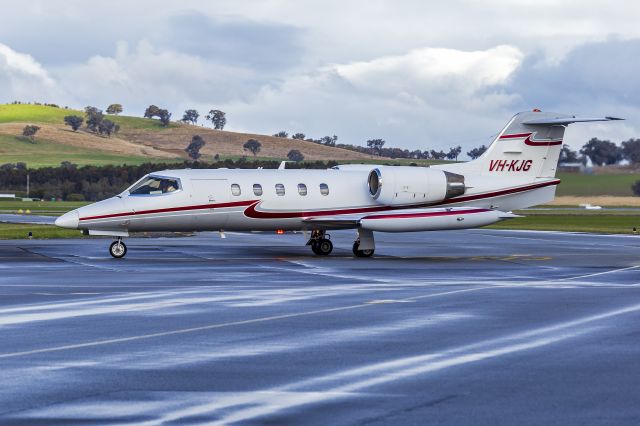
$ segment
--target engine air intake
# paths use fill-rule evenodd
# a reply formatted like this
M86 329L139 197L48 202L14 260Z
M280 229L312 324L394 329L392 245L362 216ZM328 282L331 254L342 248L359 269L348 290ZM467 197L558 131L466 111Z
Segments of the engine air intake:
M466 189L464 176L457 174L427 167L382 166L371 170L367 178L367 185L370 196L379 203L386 205L400 205L436 202L462 195Z

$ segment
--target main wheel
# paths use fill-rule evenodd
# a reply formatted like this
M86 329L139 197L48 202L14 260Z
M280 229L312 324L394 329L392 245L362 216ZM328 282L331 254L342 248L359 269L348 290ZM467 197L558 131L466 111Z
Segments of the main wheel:
M112 257L113 257L118 259L123 257L126 255L127 249L126 245L120 240L115 240L110 246L109 251Z
M356 257L371 257L374 253L375 249L364 250L360 250L359 247L360 244L359 241L355 241L352 248L353 252Z
M313 240L311 244L311 248L314 254L319 255L320 255L319 248L318 250L319 241L317 240Z
M320 255L324 255L324 256L328 255L332 252L333 246L333 245L330 240L326 239L319 239L321 240L314 241L312 244L312 249L315 254Z

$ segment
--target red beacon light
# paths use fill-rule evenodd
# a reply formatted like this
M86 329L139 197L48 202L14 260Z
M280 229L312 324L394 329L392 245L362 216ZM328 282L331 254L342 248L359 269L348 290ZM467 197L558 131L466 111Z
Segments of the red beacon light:
M538 108L535 108L531 111L536 112L540 112L542 111Z
M283 229L277 229L276 232L277 235L281 235L285 234L285 230Z

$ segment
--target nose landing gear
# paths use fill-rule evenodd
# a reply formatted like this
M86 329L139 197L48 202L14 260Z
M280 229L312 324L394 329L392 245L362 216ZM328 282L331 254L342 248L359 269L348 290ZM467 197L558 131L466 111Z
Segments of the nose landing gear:
M126 246L122 240L123 239L119 237L118 239L113 242L112 243L109 248L109 252L111 256L117 259L123 258L126 254L127 250Z

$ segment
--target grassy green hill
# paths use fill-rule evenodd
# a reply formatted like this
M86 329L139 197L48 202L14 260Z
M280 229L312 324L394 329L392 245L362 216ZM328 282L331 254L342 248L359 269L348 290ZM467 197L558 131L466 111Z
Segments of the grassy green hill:
M84 116L84 111L40 105L14 104L3 104L0 108L0 163L23 161L30 167L57 166L62 161L70 161L80 165L89 164L132 164L148 161L181 161L187 158L184 150L195 134L199 135L207 142L201 151L203 161L211 161L217 155L221 158L237 158L247 155L242 146L249 139L258 139L262 145L259 157L282 160L292 148L302 152L306 160L343 160L347 161L368 160L375 158L370 155L300 140L253 134L215 130L205 127L173 122L167 127L161 126L159 120L127 116L106 116L121 126L117 136L107 138L88 132L84 127L75 133L63 123L66 115ZM36 143L31 146L20 136L25 124L34 124L42 127L35 137Z
M84 117L84 111L73 109L58 108L39 105L21 104L0 104L0 123L25 122L48 124L63 124L65 116L72 115L76 115ZM122 129L137 129L161 131L167 129L160 125L158 121L137 117L108 115L106 117L120 125ZM174 128L179 125L175 123L171 123L169 128Z
M149 161L148 157L129 155L119 155L102 151L68 145L60 144L50 140L37 138L33 144L29 139L20 136L4 135L0 134L0 163L7 163L26 162L29 167L36 168L54 165L58 165L65 160L79 165L142 164Z

